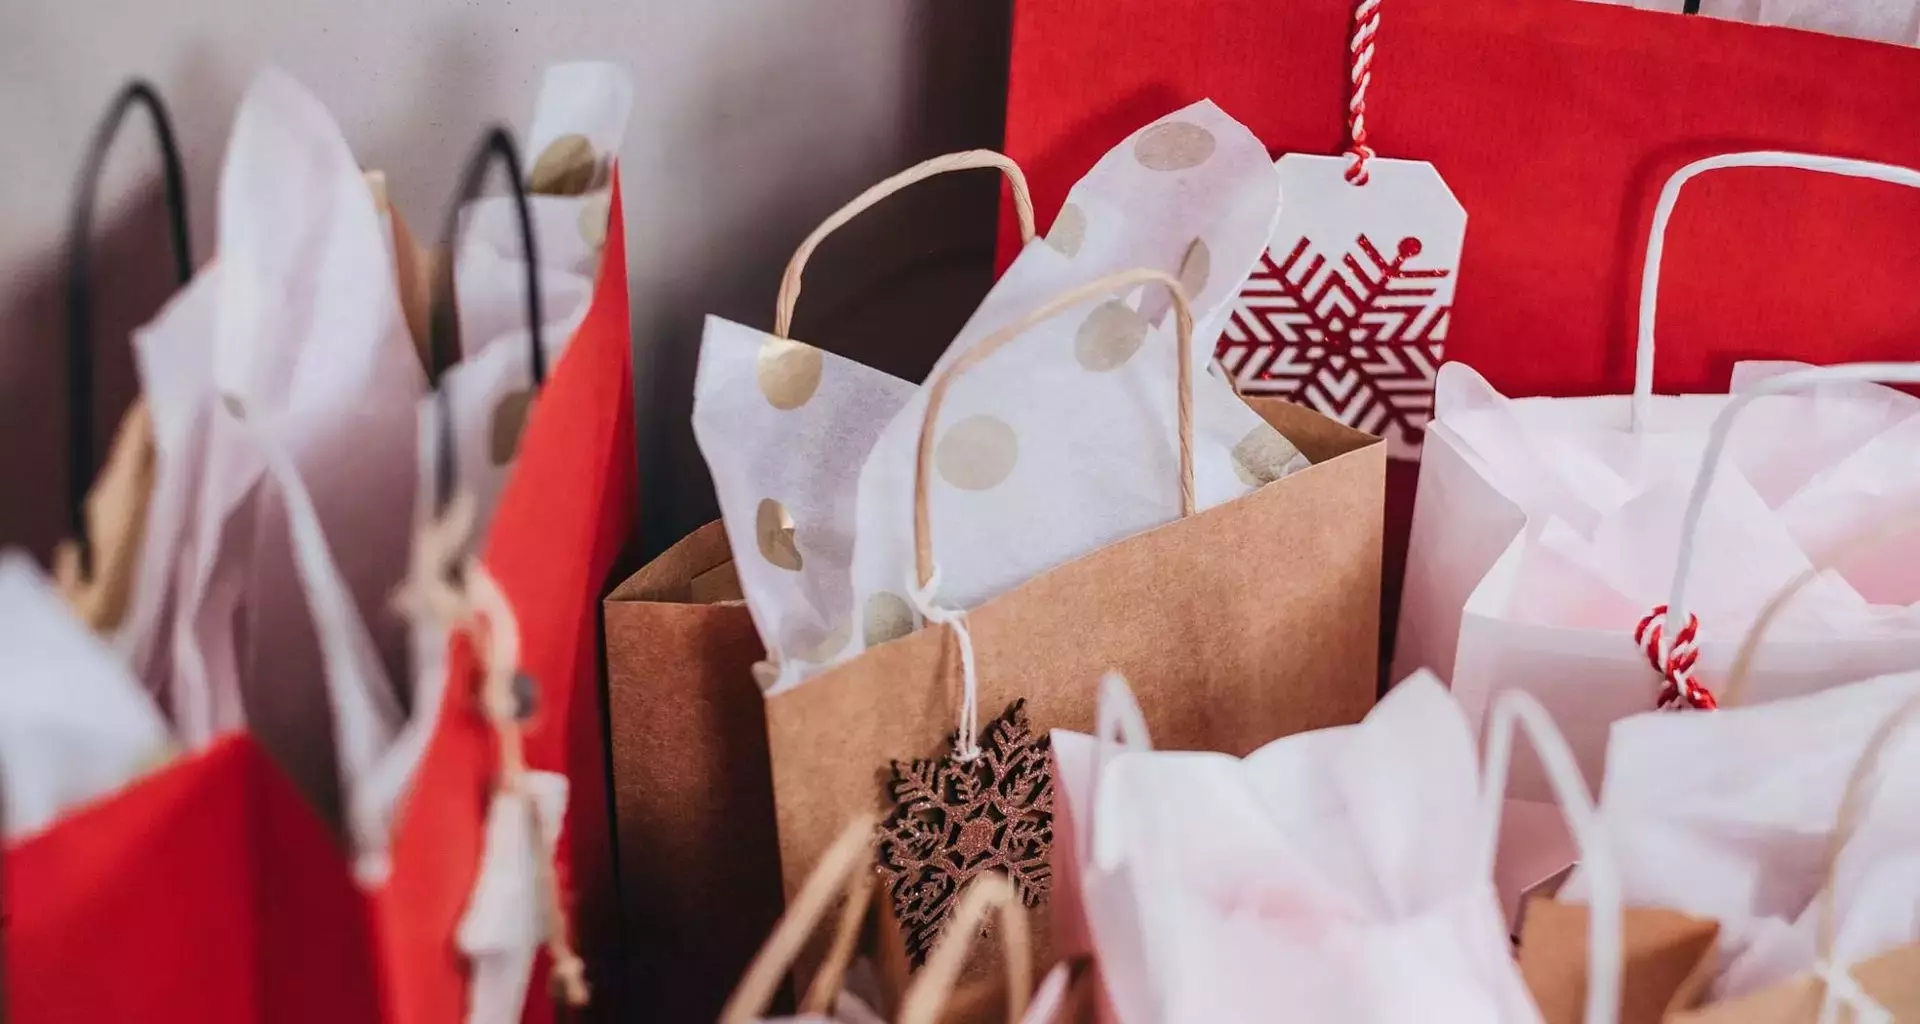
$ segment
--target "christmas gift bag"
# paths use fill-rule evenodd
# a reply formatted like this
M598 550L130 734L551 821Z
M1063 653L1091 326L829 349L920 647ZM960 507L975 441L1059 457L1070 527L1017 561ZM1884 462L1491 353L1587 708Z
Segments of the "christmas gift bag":
M1045 754L1047 729L1091 725L1090 696L1063 682L1116 666L1138 680L1148 718L1171 746L1243 753L1277 735L1356 720L1372 702L1382 453L1371 439L1292 406L1262 408L1273 428L1314 464L1205 511L1194 511L1195 428L1188 389L1199 376L1191 359L1192 318L1183 295L1172 290L1174 337L1143 344L1137 359L1160 361L1171 394L1159 400L1175 443L1160 442L1169 505L1187 511L1175 522L1109 543L966 611L944 607L929 595L940 536L929 527L932 501L955 501L956 487L932 479L936 463L966 479L995 465L992 459L935 457L956 422L940 413L950 386L997 350L1065 312L1084 318L1111 294L1177 285L1169 274L1143 269L1089 282L977 342L930 385L920 424L911 498L899 527L910 540L898 586L920 593L936 627L910 633L768 698L766 710L783 873L791 893L831 839L829 822L891 803L879 851L890 906L912 960L934 945L965 881L982 870L1006 870L1029 908L1045 902L1052 791ZM1092 413L1092 399L1067 391L1052 400ZM818 952L800 959L801 978L810 977Z
M605 604L616 795L621 833L634 837L621 846L632 984L664 1014L676 1018L712 1017L779 914L781 895L761 689L777 680L780 649L811 649L826 633L821 626L852 598L848 589L854 484L867 446L915 388L904 381L789 337L807 258L835 229L894 192L934 175L975 168L999 170L1021 195L1025 186L1018 168L998 154L976 151L935 158L880 183L819 225L797 249L782 280L772 335L716 318L709 320L701 347L694 424L727 516L692 533L621 584ZM761 636L777 639L772 652L763 649ZM729 549L728 525L742 542Z
M1533 1021L1538 1016L1510 956L1507 932L1492 896L1492 869L1514 729L1521 725L1554 769L1555 789L1594 874L1603 879L1610 862L1578 769L1543 711L1523 694L1503 697L1491 735L1483 785L1472 734L1454 701L1424 673L1395 688L1360 724L1279 739L1242 759L1207 753L1155 752L1123 682L1111 676L1103 686L1100 735L1054 734L1062 828L1054 854L1065 886L1056 922L1093 955L1100 983L1102 1020L1186 1022L1270 1019L1275 1006L1289 1006L1304 1019L1355 1021ZM1593 916L1592 977L1618 980L1618 908ZM1618 987L1602 983L1587 992L1585 1020L1612 1022L1618 1007Z
M174 757L170 731L124 661L135 609L166 594L165 583L136 573L144 552L169 542L149 529L148 495L179 451L157 434L142 401L127 415L97 480L93 471L88 244L94 188L106 151L126 113L138 106L151 116L165 164L174 261L183 285L192 273L179 162L165 108L150 86L136 81L120 91L89 147L68 243L69 436L75 537L56 552L58 592L18 555L0 556L7 624L7 736L0 740L0 905L6 908L4 1012L14 1021L141 1019L161 1021L370 1019L376 994L365 956L365 930L345 866L324 826L251 738L229 737L196 754Z
M526 832L497 832L475 798L502 782L494 770L510 747L522 747L528 774L565 779L565 817L556 837L556 889L576 915L589 976L610 978L614 905L594 605L633 519L634 477L627 289L618 167L596 149L592 189L570 212L576 224L604 199L597 266L584 308L540 307L553 293L535 285L555 268L538 254L539 229L531 218L515 226L535 246L516 271L524 325L474 339L473 353L508 367L492 378L476 370L472 394L500 398L484 422L506 456L497 504L485 533L474 529L473 502L448 502L463 485L465 447L438 439L471 437L456 396L443 392L421 416L438 424L421 457L432 461L420 491L423 523L440 538L415 551L418 562L434 551L456 563L464 551L499 594L490 603L515 624L515 655L486 661L454 630L439 655L439 684L418 683L409 734L394 755L401 777L382 876L373 897L388 973L391 1020L452 1020L468 1002L467 958L452 940L502 842L517 850ZM554 986L572 1002L585 995L568 963L544 954L533 961L526 1019L551 1019L547 971L567 967ZM516 147L496 128L466 166L462 199L476 195L490 161L503 160L518 195L525 190ZM473 697L477 682L492 685L489 670L508 673L519 726L510 745ZM447 286L466 276L443 264L433 316L435 361L445 366L462 347ZM543 89L543 110L556 82L621 83L596 67L571 72L562 67ZM522 871L545 872L538 849L517 855ZM542 341L554 322L573 325L564 340ZM485 233L483 215L469 215L466 230ZM511 200L507 208L516 219L533 205ZM448 219L450 237L462 223L457 213ZM583 117L602 107L578 102Z
M1742 368L1735 380L1742 394L1655 396L1653 336L1666 229L1686 182L1711 172L1754 167L1805 177L1808 171L1920 186L1920 174L1887 165L1786 153L1738 153L1697 161L1667 180L1644 266L1636 387L1631 396L1506 400L1464 365L1444 368L1424 461L1395 662L1397 668L1433 667L1477 718L1497 689L1524 684L1554 710L1591 779L1598 780L1606 725L1655 702L1710 702L1710 677L1720 673L1763 598L1807 565L1807 551L1891 499L1886 481L1911 477L1896 439L1914 408L1912 399L1861 382L1912 379L1881 366L1788 373L1780 366ZM1920 594L1833 578L1822 582L1822 599L1801 603L1792 633L1764 647L1754 686L1770 697L1802 692L1911 664L1919 650L1910 605ZM1516 797L1539 799L1538 773L1525 763L1516 771ZM1700 622L1679 605L1691 587ZM1651 660L1665 679L1649 679L1637 660ZM1723 447L1731 469L1712 487ZM1738 433L1728 417L1751 405Z

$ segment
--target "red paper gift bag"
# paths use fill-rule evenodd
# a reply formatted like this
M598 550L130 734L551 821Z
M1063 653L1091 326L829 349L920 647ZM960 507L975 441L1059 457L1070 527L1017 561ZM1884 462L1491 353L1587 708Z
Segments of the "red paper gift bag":
M632 527L637 505L628 295L619 174L614 168L606 238L591 305L533 404L481 558L513 605L521 636L522 669L538 684L538 710L526 733L526 758L531 769L564 773L570 782L567 815L559 840L560 877L582 946L594 953L609 951L615 928L610 814L606 784L603 695L599 677L598 606L614 560ZM476 658L466 642L453 642L441 718L394 833L391 876L375 898L389 981L389 1022L428 1024L461 1019L466 999L465 963L450 939L465 910L480 864L487 799L495 779L495 737L475 702ZM525 1020L553 1019L544 955L536 964ZM596 1003L612 1000L613 957L593 957L588 978L602 982Z
M1624 392L1632 382L1636 278L1660 181L1688 161L1714 152L1767 148L1812 151L1911 165L1920 160L1920 49L1568 0L1384 0L1365 119L1378 154L1432 162L1467 212L1467 228L1444 357L1469 363L1507 395ZM1273 153L1337 154L1345 144L1353 5L1345 0L1212 0L1170 13L1160 0L1056 0L1016 5L1005 151L1028 169L1036 208L1050 218L1080 171L1136 124L1205 97L1256 131ZM1656 377L1663 390L1722 390L1737 359L1788 358L1819 362L1910 358L1919 339L1920 197L1891 185L1757 169L1703 180L1675 216L1668 238ZM1387 591L1395 591L1411 513L1414 464L1390 466ZM1013 233L1002 230L1002 258L1011 258Z
M24 1022L141 1021L186 1024L264 1021L325 1023L380 1020L366 912L332 834L266 753L250 738L236 735L183 759L6 850L3 877L6 1020Z

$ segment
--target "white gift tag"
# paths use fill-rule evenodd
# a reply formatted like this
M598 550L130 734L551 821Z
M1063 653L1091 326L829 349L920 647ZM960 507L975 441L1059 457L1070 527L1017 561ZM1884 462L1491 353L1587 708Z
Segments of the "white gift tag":
M1241 291L1216 350L1216 359L1243 393L1280 395L1358 429L1387 438L1390 457L1415 460L1432 410L1434 378L1443 356L1467 215L1433 166L1422 161L1373 158L1366 161L1371 180L1360 186L1346 181L1347 157L1286 154L1275 163L1281 186L1281 212L1267 253Z

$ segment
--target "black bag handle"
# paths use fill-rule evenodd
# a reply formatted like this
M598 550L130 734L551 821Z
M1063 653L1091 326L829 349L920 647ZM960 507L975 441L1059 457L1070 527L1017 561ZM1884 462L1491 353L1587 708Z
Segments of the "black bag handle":
M146 111L161 152L171 245L178 284L184 287L191 279L192 268L184 174L169 114L156 89L147 80L133 79L123 86L94 130L77 183L67 231L66 332L68 433L68 478L71 533L76 542L81 574L92 571L92 547L84 507L96 475L93 396L91 243L95 204L106 157L129 111L138 106Z
M440 428L436 460L435 513L443 513L452 496L455 472L451 404L444 388L439 387L443 375L460 356L461 342L455 292L454 265L463 208L477 197L494 162L505 166L520 230L523 257L526 268L525 307L529 331L531 381L536 394L544 386L547 370L542 334L543 318L536 239L519 152L510 130L498 124L487 130L465 166L460 184L444 220L440 238L441 257L436 270L429 310L429 380L435 388Z

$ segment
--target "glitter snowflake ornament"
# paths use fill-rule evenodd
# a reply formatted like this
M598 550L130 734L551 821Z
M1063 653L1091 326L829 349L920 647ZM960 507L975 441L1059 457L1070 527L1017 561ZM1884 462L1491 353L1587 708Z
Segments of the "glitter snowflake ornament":
M1049 893L1053 795L1049 738L1032 734L1022 700L1016 701L984 731L977 757L964 761L952 747L958 737L949 738L949 751L941 757L893 763L889 794L894 806L881 831L878 855L912 964L919 967L940 937L966 884L980 872L997 871L1009 877L1025 907L1037 907Z

